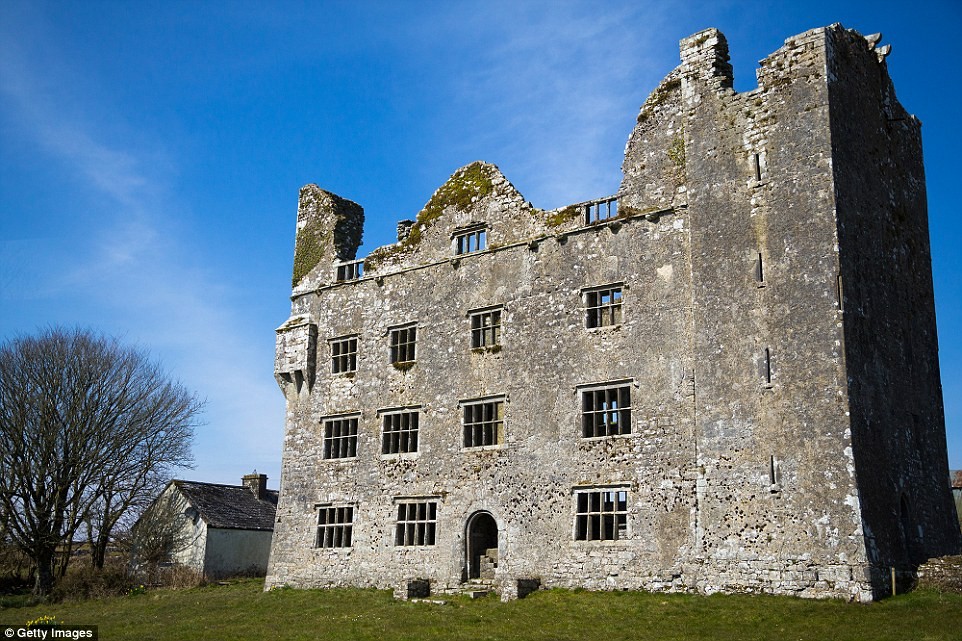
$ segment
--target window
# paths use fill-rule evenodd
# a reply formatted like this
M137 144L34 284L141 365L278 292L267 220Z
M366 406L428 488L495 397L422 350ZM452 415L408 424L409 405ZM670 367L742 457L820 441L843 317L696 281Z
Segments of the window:
M383 412L382 416L382 454L394 454L418 452L419 413L417 410Z
M590 224L618 217L618 202L616 198L603 201L589 204L585 206L585 223Z
M417 502L404 502L398 504L395 544L397 546L435 546L437 515L437 501L419 501Z
M583 291L586 309L586 327L591 328L618 325L622 320L622 299L623 285L612 285Z
M478 251L486 249L487 245L486 240L486 230L483 228L476 228L471 230L458 233L454 235L455 254L459 255Z
M504 398L490 400L482 400L462 403L463 417L463 447L470 448L500 445L503 441L504 420L503 416Z
M582 390L582 437L589 438L631 434L630 384Z
M324 429L324 448L323 459L352 458L356 456L357 448L358 416L325 419L323 423Z
M473 349L486 348L490 348L500 344L501 324L501 317L502 307L497 307L492 309L480 310L469 313L471 322L471 345Z
M338 264L336 270L336 280L339 282L355 280L359 279L363 274L363 260L359 260Z
M576 502L575 539L582 541L612 541L624 538L627 531L627 489L605 489L603 490L581 491L575 492Z
M331 506L321 506L318 511L317 533L314 547L323 548L347 548L352 546L352 535L354 508L350 506L335 507Z
M757 253L754 268L754 276L756 283L759 287L763 287L765 284L765 278L763 258L762 253Z
M343 373L351 373L356 371L357 367L357 357L358 341L357 336L349 336L340 338L331 339L330 342L332 365L332 373L336 374Z
M417 328L414 324L396 328L390 330L391 361L393 364L415 362L416 358L416 334Z

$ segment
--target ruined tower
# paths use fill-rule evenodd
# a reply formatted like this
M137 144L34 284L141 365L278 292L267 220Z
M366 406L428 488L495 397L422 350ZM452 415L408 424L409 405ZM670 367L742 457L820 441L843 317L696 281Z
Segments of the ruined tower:
M490 163L474 162L452 174L413 220L398 224L398 242L355 261L363 220L361 207L310 185L300 192L291 318L278 329L276 375L288 403L281 490L267 585L321 586L352 585L442 591L479 583L509 598L534 586L711 591L744 590L868 600L884 592L890 566L906 573L926 557L959 552L960 540L949 490L919 122L902 108L894 93L878 40L835 25L795 36L761 63L756 90L735 93L725 37L712 28L681 41L681 61L645 101L628 142L619 193L551 211L536 209Z

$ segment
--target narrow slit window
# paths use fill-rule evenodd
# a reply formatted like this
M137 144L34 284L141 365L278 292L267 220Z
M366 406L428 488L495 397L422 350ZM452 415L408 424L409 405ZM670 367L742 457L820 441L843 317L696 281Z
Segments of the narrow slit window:
M760 286L765 284L765 275L764 270L763 257L761 253L757 253L755 261L755 265L754 274L756 283Z
M837 278L837 306L839 310L844 311L844 300L843 295L844 295L842 275L838 273Z
M772 372L771 353L769 348L765 348L763 353L762 370L762 374L763 380L766 385L772 385Z
M752 153L752 165L754 177L755 181L760 181L762 176L761 169L761 161L759 153Z

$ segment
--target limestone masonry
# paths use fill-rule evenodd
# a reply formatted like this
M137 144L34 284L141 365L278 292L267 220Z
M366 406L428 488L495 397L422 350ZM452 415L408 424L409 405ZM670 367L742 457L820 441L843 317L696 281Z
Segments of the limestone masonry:
M949 488L919 121L896 100L879 39L834 25L795 36L759 64L757 90L735 93L725 36L711 28L681 41L681 61L644 102L627 144L618 194L546 212L527 203L495 166L478 161L456 171L412 220L398 223L398 241L356 261L363 225L363 208L311 184L301 189L298 209L291 318L277 330L276 377L288 401L281 489L266 586L375 586L408 595L476 587L512 598L537 587L687 591L754 591L867 601L886 592L891 566L905 574L929 557L960 552L960 533Z

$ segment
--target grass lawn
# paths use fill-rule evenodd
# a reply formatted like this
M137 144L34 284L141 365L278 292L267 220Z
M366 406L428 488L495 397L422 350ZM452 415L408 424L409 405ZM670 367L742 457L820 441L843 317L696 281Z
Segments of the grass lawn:
M434 639L579 641L583 640L616 641L621 639L684 640L710 639L739 640L917 640L962 641L962 595L920 591L866 605L771 596L731 595L696 596L622 592L540 591L520 601L502 603L494 596L473 601L459 597L442 604L395 602L389 592L355 589L262 591L262 580L245 580L234 583L182 590L157 590L127 597L26 607L6 607L0 611L0 624L19 625L43 615L52 615L62 623L98 625L100 640L175 641L255 639L273 640L355 640Z

